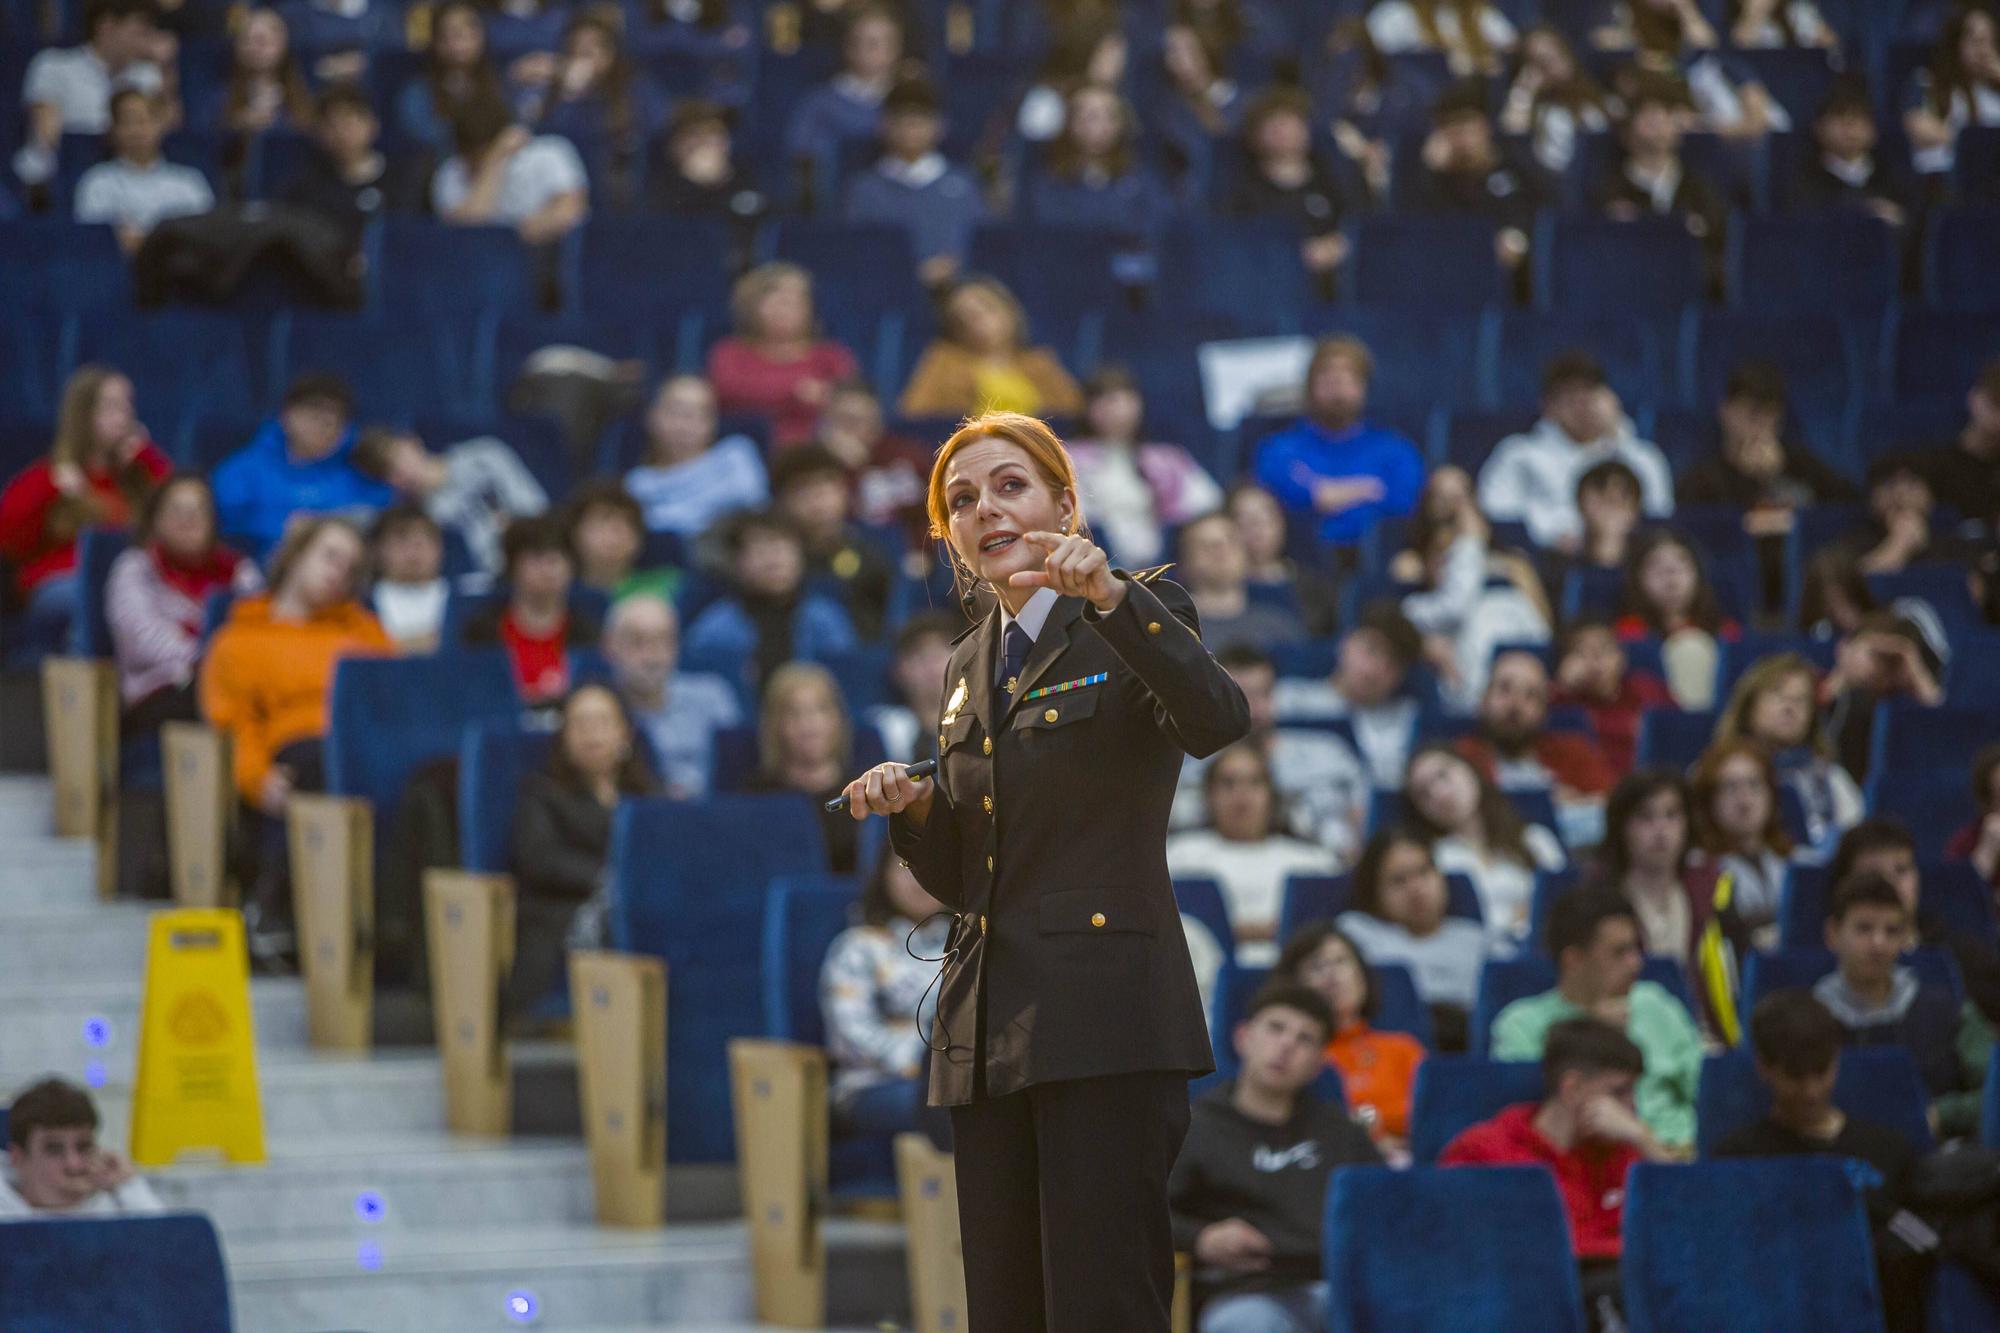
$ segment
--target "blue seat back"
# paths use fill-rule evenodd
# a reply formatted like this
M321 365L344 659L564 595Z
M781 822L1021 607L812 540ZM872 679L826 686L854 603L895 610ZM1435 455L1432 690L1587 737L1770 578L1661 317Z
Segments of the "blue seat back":
M651 798L624 802L614 818L610 865L613 892L612 933L616 947L663 958L668 964L669 1157L677 1161L729 1161L734 1151L726 1045L731 1037L758 1035L764 1028L761 970L764 917L768 886L776 877L826 873L827 855L818 814L808 797L790 795L718 796L694 802Z
M853 876L809 875L777 877L768 887L763 925L762 994L765 1034L773 1038L818 1046L824 1044L825 1028L819 995L820 970L834 938L856 921L859 887Z
M1329 1286L1326 1328L1332 1333L1437 1333L1580 1333L1586 1327L1566 1216L1552 1177L1540 1168L1516 1167L1391 1170L1383 1167L1351 1167L1335 1172L1326 1200L1322 1269Z
M721 793L744 791L760 768L758 734L754 726L718 728L714 733L711 790ZM886 748L879 732L871 723L858 722L853 725L853 753L849 767L854 772L861 772L887 759Z
M1914 768L1871 775L1864 789L1864 801L1871 815L1895 816L1904 822L1916 844L1918 858L1925 862L1940 861L1951 837L1974 818L1977 812L1964 766Z
M1627 1320L1633 1333L1673 1333L1694 1329L1757 1329L1764 1333L1870 1333L1883 1327L1881 1306L1862 1194L1849 1167L1836 1159L1805 1157L1670 1165L1639 1163L1628 1173L1621 1269Z
M1470 1055L1433 1055L1419 1066L1412 1104L1410 1150L1416 1164L1431 1164L1455 1136L1472 1125L1490 1118L1509 1106L1540 1100L1543 1086L1540 1062L1497 1062Z
M1824 947L1753 951L1743 963L1740 1011L1749 1013L1762 998L1779 990L1810 987L1837 967L1834 954ZM1903 964L1913 969L1922 985L1945 989L1960 1003L1965 997L1964 983L1953 957L1942 948L1927 947L1911 950L1902 957Z
M1708 711L1687 711L1671 707L1646 708L1642 716L1636 752L1637 763L1641 765L1663 765L1683 772L1696 761L1712 740L1718 714Z
M74 1333L78 1330L117 1330L121 1333L228 1333L234 1326L226 1271L215 1227L206 1217L191 1213L107 1218L40 1218L8 1222L0 1248L0 1327L11 1333Z
M77 656L109 660L114 654L114 647L107 619L106 586L112 562L130 546L130 537L126 532L101 528L87 528L80 534L77 552L78 612L72 624L72 650Z
M1991 891L1973 866L1964 862L1948 862L1921 866L1919 914L1935 918L1951 931L1964 933L1992 947L2000 946ZM1780 946L1786 949L1818 949L1824 947L1824 926L1832 891L1827 865L1793 863L1788 868L1779 903Z
M1293 875L1287 877L1283 891L1278 935L1281 943L1291 938L1303 925L1313 921L1332 921L1347 908L1352 889L1351 875L1327 876Z
M546 768L553 745L553 732L521 730L512 719L474 722L464 729L458 779L458 802L461 863L465 869L485 873L504 873L511 870L514 816L519 785L525 775Z
M326 746L326 778L330 793L369 799L380 819L395 806L412 771L428 760L458 755L467 723L511 719L519 707L510 668L503 654L497 650L407 658L349 658L338 663L331 691ZM378 848L387 840L378 835Z
M1225 957L1233 957L1235 950L1234 932L1220 884L1209 878L1176 878L1171 882L1180 912L1200 922L1213 934Z
M1687 302L1699 300L1703 293L1705 261L1699 244L1676 218L1626 222L1580 218L1544 219L1537 251L1536 304L1540 309L1632 315L1665 315L1677 313Z
M1930 1097L1911 1054L1902 1047L1859 1047L1842 1052L1834 1093L1835 1104L1850 1116L1896 1130L1920 1152L1929 1151L1933 1140L1928 1118ZM1731 1133L1762 1120L1770 1111L1770 1092L1757 1075L1751 1054L1744 1051L1724 1051L1704 1058L1696 1100L1698 1151L1706 1158Z
M2000 1326L2000 1295L1994 1292L1976 1275L1959 1263L1945 1260L1937 1265L1930 1291L1927 1315L1929 1333L1989 1333Z

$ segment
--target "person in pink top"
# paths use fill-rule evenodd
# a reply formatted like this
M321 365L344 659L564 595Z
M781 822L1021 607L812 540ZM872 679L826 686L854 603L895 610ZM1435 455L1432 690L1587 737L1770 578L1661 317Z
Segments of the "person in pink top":
M810 440L833 385L858 374L858 364L852 352L836 341L818 337L810 274L796 265L774 261L751 270L736 282L731 301L736 334L717 343L709 355L708 374L724 413L762 414L770 419L772 447L783 448Z

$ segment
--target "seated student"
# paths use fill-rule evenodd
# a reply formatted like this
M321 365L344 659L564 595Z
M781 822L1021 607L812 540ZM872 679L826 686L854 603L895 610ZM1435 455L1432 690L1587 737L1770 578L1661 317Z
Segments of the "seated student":
M1308 1333L1321 1327L1327 1288L1320 1267L1322 1218L1330 1177L1345 1165L1381 1165L1383 1158L1365 1132L1336 1105L1316 1101L1308 1090L1321 1069L1321 1051L1334 1029L1327 1005L1314 990L1295 984L1269 986L1252 1000L1245 1018L1229 1036L1242 1064L1237 1078L1200 1096L1191 1107L1188 1131L1167 1185L1176 1250L1194 1255L1196 1288L1204 1302L1196 1328L1204 1333L1254 1329L1278 1333Z
M1681 504L1726 505L1744 509L1744 530L1759 537L1789 532L1794 513L1817 504L1845 503L1857 497L1856 487L1806 448L1785 442L1782 432L1787 412L1787 390L1782 372L1765 361L1744 361L1731 370L1717 408L1719 450L1678 476L1676 501Z
M1678 1000L1660 985L1640 978L1643 962L1638 919L1630 903L1614 890L1584 887L1559 896L1550 907L1545 932L1545 951L1556 959L1559 980L1553 990L1511 1002L1496 1016L1490 1038L1493 1059L1526 1062L1541 1058L1553 1027L1569 1019L1593 1017L1621 1029L1645 1054L1645 1071L1638 1085L1638 1111L1654 1134L1676 1149L1686 1149L1693 1141L1695 1096L1704 1049L1696 1024Z
M825 803L840 794L847 781L853 749L851 723L834 678L822 665L795 660L779 666L765 683L758 725L759 766L747 789L758 793L795 792L809 795L819 810L829 856L829 869L836 874L854 873L858 856L858 813L825 811Z
M380 514L370 532L370 563L375 575L369 594L370 605L401 652L415 654L431 653L439 647L446 604L452 589L443 574L443 541L437 522L422 509L412 504L398 504Z
M752 226L767 212L769 202L758 187L753 173L738 164L734 155L730 112L721 105L703 98L686 98L675 106L660 137L660 150L649 182L648 199L653 212L672 217L725 219Z
M1305 631L1296 613L1284 607L1249 598L1246 561L1236 524L1226 511L1214 511L1184 525L1178 535L1179 573L1199 612L1203 642L1212 652L1243 645L1266 650L1305 639Z
M1448 915L1449 891L1424 835L1413 829L1395 826L1372 837L1354 871L1350 910L1340 914L1339 925L1360 948L1369 965L1401 964L1409 967L1419 994L1438 1022L1440 1046L1450 1049L1464 1048L1468 1016L1475 1003L1485 960L1496 948L1507 949L1476 922Z
M1677 1161L1681 1145L1664 1143L1638 1106L1651 1065L1640 1046L1615 1024L1591 1017L1572 1017L1549 1026L1540 1056L1545 1091L1540 1102L1519 1104L1461 1132L1440 1154L1439 1166L1542 1165L1554 1178L1568 1218L1573 1249L1581 1266L1582 1290L1594 1330L1624 1329L1617 1264L1622 1251L1622 1211L1627 1173L1635 1163Z
M501 77L488 51L485 10L476 0L444 0L431 11L431 37L420 68L401 88L394 101L393 123L403 141L448 155L453 145L451 128L462 108L476 99L502 93Z
M166 721L196 721L200 715L194 680L202 652L202 633L208 595L224 590L253 591L260 579L256 566L218 542L213 501L206 480L194 474L172 474L142 503L132 545L112 562L104 594L122 703L121 734L128 736L156 730Z
M888 758L904 764L935 756L938 744L932 722L942 716L944 700L944 677L953 644L963 628L963 618L947 611L925 611L911 616L896 633L890 672L894 689L893 701L868 707L864 717L881 735Z
M2000 521L2000 356L1985 362L1969 387L1965 399L1966 423L1949 438L1935 441L1917 453L1934 494L1951 497L1953 505L1964 516L1989 522Z
M1685 538L1671 529L1656 529L1637 538L1629 556L1616 629L1621 639L1631 643L1650 638L1659 641L1670 693L1680 708L1698 712L1712 708L1721 641L1740 637L1740 627L1725 615L1699 555Z
M1871 100L1862 84L1845 82L1836 84L1817 109L1813 125L1814 155L1800 166L1792 184L1791 205L1798 211L1859 210L1899 228L1914 215L1915 199L1910 182L1877 152L1879 133Z
M936 964L927 960L944 955L954 916L924 890L905 864L885 848L861 895L858 920L830 943L819 974L819 997L832 1073L828 1090L835 1136L893 1133L943 1121L947 1142L949 1117L941 1109L927 1107L927 1068L935 1018Z
M1082 407L1081 391L1053 353L1045 348L1028 346L1026 314L1006 287L990 278L966 278L955 283L940 297L939 336L926 347L901 395L900 412L907 417L952 417L998 411L1011 411L1043 416L1071 416Z
M1031 221L1047 226L1111 228L1130 235L1148 235L1166 222L1176 210L1176 200L1158 176L1137 157L1138 117L1116 88L1085 84L1070 91L1063 128L1048 146L1043 170L1029 181L1024 213Z
M353 463L359 471L392 487L399 497L422 507L439 527L454 530L463 538L478 568L496 574L501 566L501 537L508 523L515 518L543 514L549 507L548 495L513 450L497 437L485 436L455 444L438 453L430 451L415 433L387 428L374 428L362 432L354 450Z
M314 131L316 147L278 191L278 201L319 216L343 231L359 270L360 249L367 224L390 212L412 212L420 195L403 171L379 147L381 125L367 91L356 84L334 84L319 95Z
M1820 1001L1805 990L1780 990L1761 999L1750 1017L1749 1030L1758 1076L1771 1094L1770 1112L1762 1121L1741 1127L1722 1139L1711 1152L1714 1158L1830 1155L1865 1162L1878 1177L1862 1189L1870 1221L1884 1309L1891 1333L1914 1333L1925 1326L1922 1316L1927 1260L1904 1240L1904 1201L1918 1156L1916 1149L1899 1131L1849 1116L1832 1101L1845 1034L1840 1024Z
M1930 63L1912 75L1903 98L1903 127L1912 150L1913 165L1927 185L1945 180L1954 169L1957 138L1966 127L2000 125L2000 17L1990 5L1974 2L1956 5L1942 24Z
M1349 254L1348 243L1339 228L1345 216L1367 201L1351 201L1339 181L1313 151L1312 128L1315 117L1310 99L1298 89L1280 86L1260 93L1243 111L1241 134L1244 160L1225 206L1227 213L1243 218L1272 218L1291 222L1299 228L1303 265L1330 291L1333 273Z
M1288 553L1288 535L1284 509L1271 493L1253 481L1239 480L1226 491L1225 508L1236 522L1243 543L1250 585L1263 594L1288 601L1297 608L1310 635L1327 638L1335 633L1339 619L1339 585L1335 579L1315 569L1300 566Z
M52 1076L14 1094L7 1114L8 1170L0 1179L0 1222L53 1215L89 1217L148 1214L165 1211L165 1206L121 1154L98 1143L99 1114L88 1091L71 1083Z
M1517 30L1502 10L1488 0L1379 0L1367 13L1367 29L1377 50L1389 55L1435 51L1443 54L1454 77L1493 76L1500 72L1502 58L1517 46Z
M257 862L252 891L246 894L245 924L252 955L261 965L276 966L290 950L291 901L284 815L294 791L319 791L324 785L323 743L331 683L338 658L390 653L394 644L358 599L364 552L363 537L348 521L322 516L304 516L289 528L269 564L269 594L237 600L210 644L199 678L201 711L210 724L230 738L235 792L251 812L256 832L249 848Z
M625 487L643 510L649 531L670 531L692 541L724 514L765 504L768 497L766 474L759 447L746 435L736 434L717 440L718 410L715 393L704 378L689 374L670 375L660 385L644 419L645 450L643 461L626 475Z
M454 155L444 162L432 179L430 195L433 212L444 222L463 225L512 227L527 245L551 244L581 226L589 214L589 184L582 160L568 140L554 135L534 135L516 123L506 100L496 94L474 98L461 108L453 123Z
M1537 653L1509 649L1495 660L1479 704L1475 731L1457 741L1457 751L1477 766L1484 777L1509 790L1550 790L1557 801L1572 805L1600 801L1615 782L1614 770L1597 743L1584 733L1549 729L1550 685L1547 670Z
M2000 780L2000 745L1989 745L1981 750L1971 765L1971 786L1976 813L1972 820L1953 834L1945 845L1944 856L1947 861L1967 861L1989 882L2000 888Z
M1325 1065L1339 1071L1349 1111L1391 1160L1407 1160L1407 1141L1415 1077L1426 1054L1424 1046L1408 1033L1375 1029L1370 1021L1377 1007L1376 980L1355 942L1332 922L1316 921L1300 926L1286 942L1270 977L1270 985L1298 984L1318 994L1333 1016L1332 1034L1325 1046Z
M604 631L603 648L629 719L648 743L659 770L666 796L692 800L707 795L712 774L714 733L743 723L737 692L718 675L678 670L680 621L671 601L642 591L619 599L612 605Z
M1022 94L1014 112L1012 132L1029 144L1045 144L1061 132L1068 110L1066 91L1083 84L1118 88L1126 82L1131 44L1117 18L1107 7L1092 4L1081 6L1075 16L1050 14L1054 40L1031 86Z
M1869 518L1841 544L1856 557L1862 574L1895 573L1921 563L1959 558L1969 551L1965 540L1944 529L1938 513L1938 495L1930 482L1931 460L1922 455L1896 454L1871 460L1864 477Z
M1082 491L1090 497L1092 525L1116 560L1133 569L1157 563L1165 550L1165 527L1183 524L1222 506L1222 488L1183 446L1166 443L1141 443L1144 403L1137 381L1123 367L1101 367L1084 385L1084 411L1078 439L1068 442Z
M1297 424L1266 437L1256 448L1253 476L1288 512L1313 520L1321 543L1345 547L1359 542L1384 519L1409 515L1417 503L1424 478L1424 462L1414 445L1400 434L1366 421L1367 394L1374 367L1373 356L1361 340L1345 334L1321 338L1314 347L1303 385L1304 410Z
M1853 632L1845 636L1837 646L1834 668L1820 684L1820 698L1826 702L1827 731L1840 762L1858 782L1866 777L1876 713L1893 701L1905 701L1927 708L1942 705L1945 695L1937 677L1940 665L1918 624L1893 610L1868 612Z
M532 707L557 702L572 686L571 648L595 645L601 629L593 617L570 608L573 568L562 531L552 517L538 516L516 520L503 536L505 597L475 614L461 628L463 646L500 646L506 651L522 701Z
M624 15L580 8L568 17L552 61L517 62L513 71L517 85L524 85L523 119L539 133L598 146L600 179L595 183L600 196L626 206L637 203L647 147L664 120L665 110L661 94L643 65L633 60L624 42Z
M1864 809L1859 785L1836 760L1818 711L1819 674L1811 662L1793 652L1763 657L1740 677L1718 719L1715 738L1719 742L1745 737L1755 742L1770 755L1782 782L1797 794L1803 807L1808 847L1823 855L1845 830L1863 818Z
M969 171L952 163L939 151L945 133L937 91L926 79L914 78L899 81L884 98L879 125L883 153L870 170L855 175L846 186L845 215L849 221L898 225L909 231L920 277L930 287L942 286L957 274L975 227L988 218L988 209L978 181Z
M1608 458L1585 469L1577 478L1574 486L1575 506L1581 523L1571 550L1545 548L1541 553L1550 591L1564 598L1571 578L1607 579L1624 571L1642 521L1642 485L1633 469L1617 458Z
M58 167L58 151L63 134L102 135L110 128L112 94L128 88L154 95L170 96L169 82L178 67L175 38L158 26L158 12L150 0L95 0L81 14L85 42L72 48L49 47L37 52L27 64L19 101L26 112L24 142L12 161L15 176L32 190L45 190Z
M1740 50L1760 49L1823 48L1832 53L1839 52L1840 38L1838 31L1827 22L1820 5L1813 0L1735 0L1730 7L1729 44Z
M1472 762L1441 740L1422 744L1412 755L1403 789L1411 829L1427 839L1438 868L1448 874L1463 874L1471 880L1480 904L1485 929L1497 952L1508 952L1525 941L1530 928L1536 871L1562 869L1568 860L1554 832L1539 825L1526 826L1507 797Z
M1770 96L1753 69L1729 54L1717 52L1718 38L1697 5L1686 0L1644 0L1624 6L1630 17L1630 31L1615 45L1634 48L1631 62L1615 72L1614 91L1629 108L1640 99L1647 84L1663 84L1670 89L1680 114L1692 128L1707 131L1731 140L1755 141L1770 133L1793 130L1790 110Z
M708 354L707 373L721 411L767 416L774 450L794 447L810 439L819 413L832 384L851 378L859 369L853 353L839 342L818 335L811 275L798 265L775 262L757 266L736 280L730 300L735 333L718 341Z
M309 130L315 122L313 101L292 44L288 25L275 8L254 8L244 13L234 32L227 78L210 105L191 108L191 119L197 128L224 131L246 139L272 129Z
M1259 649L1243 646L1217 652L1217 659L1246 695L1252 726L1245 743L1259 747L1266 756L1274 788L1293 833L1331 852L1339 866L1349 864L1358 853L1372 793L1369 773L1348 741L1326 730L1278 725L1275 707L1278 680L1271 658ZM1196 828L1208 822L1205 773L1214 756L1199 760L1190 755L1184 762L1169 826L1176 830Z
M613 691L602 684L585 684L561 699L557 730L545 770L522 777L514 816L511 862L516 884L517 942L513 969L505 987L504 1010L508 1025L517 1031L533 1006L560 986L568 946L597 947L605 941L606 877L614 812L622 798L656 793L659 785L643 758L630 721Z
M1565 352L1551 360L1543 376L1543 415L1531 431L1504 439L1480 469L1478 495L1481 510L1491 521L1523 521L1536 545L1578 551L1583 525L1577 499L1580 478L1594 465L1614 459L1625 464L1640 481L1644 513L1656 517L1671 515L1673 504L1671 471L1657 446L1637 437L1600 365L1585 352Z
M925 497L932 450L914 439L886 432L881 402L867 381L856 377L834 386L818 421L816 439L845 466L853 483L857 518L870 525L902 527L911 550L922 550L930 539Z
M822 584L838 590L838 599L849 615L859 636L872 641L881 638L892 597L896 570L879 539L862 531L851 519L852 491L847 471L831 452L816 444L804 444L786 451L775 460L770 473L774 512L789 522L804 544L807 574Z
M1718 884L1726 877L1730 902L1743 927L1752 933L1760 947L1774 947L1781 892L1794 846L1783 825L1777 770L1765 748L1746 738L1713 742L1695 763L1689 779L1696 861L1712 869Z
M1815 983L1811 991L1840 1024L1847 1045L1901 1045L1911 1052L1932 1098L1932 1119L1942 1140L1975 1133L1988 1057L1994 1042L1994 1031L1970 1000L1960 1006L1946 989L1924 984L1913 969L1899 963L1900 956L1914 941L1915 916L1893 883L1878 874L1859 871L1837 885L1825 925L1826 942L1838 961L1835 970Z
M1279 722L1346 717L1375 787L1400 789L1419 712L1418 703L1403 692L1410 673L1422 656L1421 636L1394 605L1381 604L1367 608L1341 641L1334 671L1323 681L1278 681L1274 709Z
M735 657L749 662L751 678L761 686L783 663L796 658L818 660L854 649L860 643L850 616L838 603L805 587L805 553L799 532L782 517L764 510L738 514L724 523L718 539L728 561L729 594L708 605L687 628L685 649L707 661Z
M165 161L160 146L169 126L167 110L154 95L128 88L112 95L109 140L113 156L85 171L76 184L73 215L78 223L112 225L122 250L129 255L136 253L149 233L163 221L210 212L216 204L212 187L200 170Z
M335 376L309 372L296 377L286 390L279 414L263 423L250 441L215 468L213 484L222 531L250 543L250 554L261 558L278 542L297 513L366 514L392 503L394 491L360 471L354 462L353 393L346 383Z
M871 138L876 133L884 101L895 81L907 48L903 20L893 6L874 2L849 6L842 44L842 68L831 80L807 93L798 103L783 137L786 164L808 173L812 198L830 200L837 197L840 150L849 142Z
M615 599L641 592L670 597L678 583L678 571L667 569L646 571L637 568L647 537L643 511L622 483L614 478L603 478L578 485L566 502L561 516L578 584Z
M1719 252L1729 211L1726 199L1709 180L1688 169L1680 153L1688 116L1693 108L1685 85L1673 77L1652 76L1636 80L1621 133L1624 161L1600 187L1596 205L1610 218L1626 222L1651 217L1675 217L1713 252Z
M1891 882L1911 914L1917 943L1949 951L1965 983L1967 994L1989 1023L2000 1028L2000 959L1989 940L1955 928L1937 914L1925 909L1915 844L1906 825L1893 817L1879 816L1863 820L1843 834L1828 866L1828 883L1836 885L1858 874L1876 874Z
M1500 109L1497 128L1507 135L1527 135L1536 161L1546 171L1559 175L1567 171L1585 135L1602 134L1610 127L1611 101L1586 70L1561 28L1545 23L1522 32L1518 61Z
M1550 202L1550 191L1537 163L1496 142L1484 84L1470 79L1446 90L1432 103L1429 134L1423 139L1417 162L1412 165L1404 194L1408 207L1419 212L1481 218L1493 225L1495 258L1506 270L1519 270L1527 259L1537 211Z
M1665 684L1651 673L1631 671L1625 649L1607 616L1586 614L1571 619L1555 636L1556 681L1550 700L1553 705L1582 707L1590 718L1597 737L1597 746L1614 778L1623 776L1633 768L1642 712L1671 703Z
M1339 868L1333 855L1321 846L1286 834L1284 813L1265 752L1254 742L1245 740L1212 756L1201 776L1208 828L1170 833L1165 848L1169 871L1175 878L1210 878L1220 885L1238 947L1237 960L1248 965L1265 965L1273 956L1286 878L1295 875L1330 876Z

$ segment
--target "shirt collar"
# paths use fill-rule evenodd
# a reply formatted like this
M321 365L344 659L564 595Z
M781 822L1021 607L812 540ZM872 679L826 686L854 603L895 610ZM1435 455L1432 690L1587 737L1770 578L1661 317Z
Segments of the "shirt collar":
M1850 161L1827 155L1822 158L1825 169L1833 176L1852 187L1858 188L1865 187L1873 173L1873 158L1868 156Z
M1018 618L1007 612L1003 604L1001 609L1003 637L1008 624L1019 623L1031 642L1038 640L1041 632L1058 599L1058 594L1051 588L1044 587L1038 589L1024 605Z
M933 150L912 162L905 162L892 156L885 156L878 165L881 174L898 183L913 189L925 188L945 175L948 165L943 153Z

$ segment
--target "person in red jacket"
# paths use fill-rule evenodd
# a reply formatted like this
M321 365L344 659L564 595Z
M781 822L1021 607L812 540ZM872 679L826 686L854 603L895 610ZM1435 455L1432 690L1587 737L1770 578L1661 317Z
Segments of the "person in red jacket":
M1627 652L1607 617L1587 613L1569 621L1555 639L1556 685L1553 704L1580 706L1587 712L1595 729L1599 748L1615 777L1623 776L1634 768L1639 727L1645 708L1671 705L1672 700L1663 681L1652 674L1631 669Z
M810 274L794 264L775 262L756 267L736 281L731 302L736 334L717 343L709 355L708 374L723 412L763 414L771 420L771 445L781 449L809 441L834 385L859 373L855 356L841 343L818 336Z
M48 456L20 472L0 494L0 555L14 566L14 591L28 604L28 642L46 651L61 649L79 597L75 573L78 535L87 526L125 527L140 503L171 470L171 463L135 416L131 381L112 367L85 364L71 376L64 390L54 442Z
M1507 788L1547 788L1557 801L1586 802L1601 798L1616 781L1616 774L1596 741L1582 732L1549 730L1550 683L1547 669L1535 652L1513 650L1501 653L1494 662L1478 710L1476 731L1458 741L1457 750L1492 781Z
M1440 1154L1440 1166L1540 1165L1553 1175L1569 1221L1573 1249L1580 1263L1583 1292L1595 1328L1622 1327L1617 1266L1622 1250L1622 1212L1627 1171L1638 1161L1671 1162L1676 1156L1656 1140L1635 1111L1634 1088L1645 1067L1643 1053L1623 1032L1596 1018L1577 1018L1550 1028L1542 1062L1544 1090L1542 1102L1517 1104L1461 1132Z

